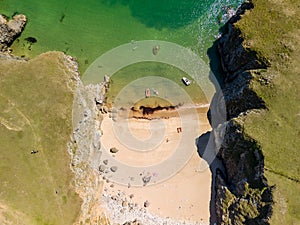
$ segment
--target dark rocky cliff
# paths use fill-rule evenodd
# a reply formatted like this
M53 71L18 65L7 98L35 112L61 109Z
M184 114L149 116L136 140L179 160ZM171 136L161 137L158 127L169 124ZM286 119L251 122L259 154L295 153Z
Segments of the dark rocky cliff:
M264 76L259 71L268 67L269 63L266 58L246 47L240 31L235 24L242 16L246 10L251 10L254 5L250 2L245 2L238 11L236 16L230 19L223 29L223 35L218 41L218 48L220 63L223 73L223 79L224 83L220 91L217 92L212 102L209 114L209 119L214 115L216 119L219 112L226 111L226 121L210 121L217 141L223 135L223 139L221 143L215 143L219 147L217 157L221 159L225 168L225 172L219 171L216 176L216 200L215 205L218 224L228 224L232 225L247 224L269 224L268 220L272 213L272 187L269 186L264 174L264 157L260 148L256 141L245 134L243 127L243 122L248 113L258 113L262 110L267 110L266 106L261 97L257 95L251 87L251 83L256 79L257 74ZM221 109L219 102L221 98L225 104L225 109ZM267 80L267 78L261 77L259 78Z

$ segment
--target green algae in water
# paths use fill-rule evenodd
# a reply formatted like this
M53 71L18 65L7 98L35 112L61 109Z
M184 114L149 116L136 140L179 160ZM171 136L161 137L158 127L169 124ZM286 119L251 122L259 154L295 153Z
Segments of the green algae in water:
M54 0L43 1L33 0L25 1L9 0L1 1L0 9L3 14L10 16L19 13L25 14L28 18L28 23L24 31L17 42L16 40L12 47L14 54L19 55L23 55L31 58L43 52L53 50L59 50L76 57L79 62L81 72L85 71L88 66L98 57L109 50L122 44L130 42L132 40L148 40L152 39L170 41L191 48L199 54L205 56L207 47L209 47L214 39L212 34L218 32L217 18L214 15L218 13L223 5L229 4L236 5L241 1L237 0L212 0L198 1L187 0L183 1L175 0L154 0L150 1L128 0L104 0L74 1L68 0L64 1ZM30 44L24 39L29 37L33 37L37 39L36 43Z

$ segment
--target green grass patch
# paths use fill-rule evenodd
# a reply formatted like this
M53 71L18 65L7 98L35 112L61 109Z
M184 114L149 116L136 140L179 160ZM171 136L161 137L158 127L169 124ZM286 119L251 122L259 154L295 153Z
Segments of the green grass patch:
M17 212L22 215L26 215L27 220L32 221L27 224L72 224L76 219L80 211L81 200L75 193L73 185L73 177L69 166L70 160L67 150L67 144L71 130L71 115L73 96L66 83L69 77L63 73L65 68L61 63L62 53L49 53L40 56L28 62L21 62L10 60L0 60L0 153L0 183L1 203L7 206L11 214ZM31 150L38 150L38 154L31 154Z
M261 200L261 195L260 190L250 188L248 183L245 184L245 189L244 196L241 197L243 198L238 198L234 195L226 188L224 194L224 199L222 199L222 206L223 214L231 215L232 217L232 211L237 212L234 217L239 219L237 220L247 224L246 221L247 221L255 218L260 215L257 209L257 204L264 206L264 204ZM226 219L225 223L229 223L228 219L227 221ZM227 218L229 217L224 217Z
M273 215L271 221L270 221L272 225L291 224L299 224L300 218L299 210L300 206L300 184L295 184L295 182L269 172L265 172L271 185L275 185L274 199L275 205Z
M273 59L278 59L280 53L288 53L291 47L293 47L284 42L288 39L286 31L292 31L295 27L296 18L300 16L296 13L291 11L295 10L295 5L300 3L294 0L281 1L271 0L262 1L258 0L253 0L254 5L254 9L250 11L247 11L242 20L239 21L236 25L242 32L242 34L245 40L244 44L254 50L256 50L259 55L262 55L272 60L273 64L277 62ZM291 10L289 15L289 9Z
M245 39L244 44L258 52L269 59L271 63L271 67L266 71L262 71L262 74L256 74L256 78L251 84L253 88L263 99L266 103L268 110L261 114L252 114L248 115L244 126L246 134L257 140L262 149L265 159L265 166L276 173L266 172L266 176L270 183L277 185L274 193L277 204L274 205L274 214L270 224L300 224L299 189L299 183L285 179L288 177L296 180L300 180L300 160L299 156L300 136L300 97L299 93L300 87L300 59L299 55L300 47L300 8L299 1L290 0L286 1L281 1L271 0L265 1L253 0L254 5L254 9L244 15L242 19L237 23L237 27L241 30ZM261 75L269 80L269 85L261 81Z

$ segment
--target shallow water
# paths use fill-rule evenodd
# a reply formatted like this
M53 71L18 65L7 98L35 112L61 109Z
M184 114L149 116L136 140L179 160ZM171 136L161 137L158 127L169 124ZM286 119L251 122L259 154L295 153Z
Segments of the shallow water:
M208 47L211 46L214 39L214 35L218 34L219 25L218 21L224 11L224 7L229 6L236 7L242 0L148 0L144 1L136 0L90 0L86 1L72 0L49 0L45 1L33 0L24 1L10 0L0 0L0 12L10 17L17 13L24 13L28 18L28 23L24 32L12 46L14 54L26 57L33 57L43 52L51 50L58 50L63 51L78 58L80 66L82 72L99 56L109 50L122 44L130 42L132 40L148 40L153 39L174 42L183 46L190 48L206 60L206 52ZM33 37L37 39L37 43L31 44L24 39L28 37Z

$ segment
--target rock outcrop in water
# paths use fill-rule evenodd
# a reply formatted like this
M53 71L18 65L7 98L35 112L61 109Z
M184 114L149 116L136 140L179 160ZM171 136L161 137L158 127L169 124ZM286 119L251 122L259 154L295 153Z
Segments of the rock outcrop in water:
M240 30L234 25L246 10L253 8L253 4L249 1L241 6L235 17L231 18L224 28L224 33L220 39L218 45L221 65L224 72L224 84L221 91L217 92L213 100L209 113L209 118L225 110L227 115L226 120L222 121L211 122L217 146L219 147L217 157L221 159L224 165L225 173L219 172L216 176L216 200L215 204L217 220L218 224L242 225L243 224L269 224L268 220L272 213L273 198L272 193L272 187L269 186L264 174L264 157L260 148L256 141L245 134L243 126L243 122L249 113L259 113L266 108L264 101L255 92L251 86L251 82L259 76L267 82L267 78L262 75L258 70L265 69L269 66L268 60L245 46ZM225 102L226 109L219 108L218 102L221 99ZM218 136L223 136L222 142L217 144Z
M27 20L25 15L19 14L21 15L15 15L12 20L7 21L7 19L2 15L0 15L0 51L6 51L7 49L19 35L20 35L24 28L26 24Z

